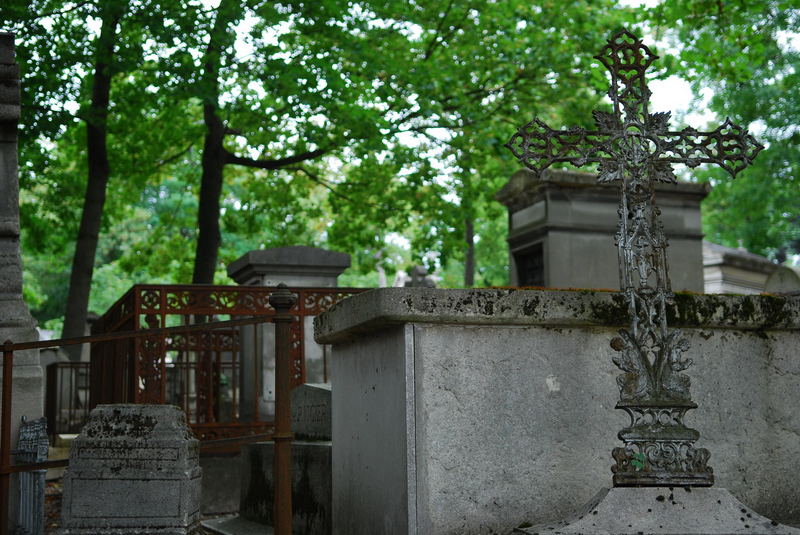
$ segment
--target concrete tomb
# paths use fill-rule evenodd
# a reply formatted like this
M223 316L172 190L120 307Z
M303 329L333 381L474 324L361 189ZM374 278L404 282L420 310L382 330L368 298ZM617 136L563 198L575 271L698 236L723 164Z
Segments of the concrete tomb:
M289 288L337 287L337 278L350 264L350 255L343 253L307 246L292 246L248 252L228 266L228 275L240 284L247 285L276 286L284 282ZM253 407L258 406L260 420L270 421L274 414L274 326L270 323L256 327L243 327L241 333L243 362L242 369L251 370L262 376L263 392L254 392L252 374L242 374L240 413L240 419L247 420L253 417ZM325 365L325 349L313 340L313 317L307 317L305 326L306 340L304 339L306 375L306 382L317 383L326 382ZM253 340L258 340L259 347L253 347ZM254 337L253 329L258 329L259 335ZM257 354L263 358L252 361ZM258 398L258 403L254 403L254 396Z
M516 525L521 533L707 534L800 532L751 511L725 488L711 488L717 480L748 496L748 502L777 520L798 515L798 488L791 469L770 474L765 452L773 463L779 452L789 464L796 456L798 427L794 349L800 327L800 299L767 296L725 297L672 294L667 267L667 240L655 197L657 183L678 183L671 164L715 163L733 175L747 167L763 147L742 128L728 121L711 132L669 130L669 113L649 113L645 71L657 57L634 35L623 29L612 36L596 58L610 71L612 112L594 111L596 130L577 128L555 130L537 118L520 127L505 146L536 175L554 163L598 164L597 182L621 184L616 235L620 293L512 291L508 290L369 292L341 302L316 319L317 340L333 346L334 534L388 533L453 534L504 533ZM687 411L699 408L690 395L690 378L684 372L693 362L682 355L694 346L693 355L709 357L692 374L699 379L695 398L703 402L692 423L713 439L725 439L714 448L695 445L701 434L683 422ZM614 488L600 492L581 515L566 520L563 514L587 500L602 461L596 456L611 451ZM617 435L624 445L604 449L608 429L615 427L610 405L627 413L630 422ZM723 453L709 466L710 452L735 445L737 454ZM613 337L597 328L628 324ZM749 472L738 490L735 473ZM616 381L619 398L605 391ZM672 507L652 505L667 500Z
M197 532L199 526L201 469L198 462L199 443L186 424L185 415L178 407L166 405L100 405L91 411L89 421L71 445L70 462L63 481L62 524L60 535L184 535Z
M336 288L338 276L352 263L348 254L307 246L290 246L248 252L228 266L228 274L240 285L276 286L282 282L291 288L308 288L313 287ZM245 326L240 329L241 351L242 358L241 369L248 371L240 375L239 396L239 420L252 421L257 416L260 421L273 421L275 397L274 326L271 322L256 326ZM242 462L239 455L205 454L200 458L205 474L203 489L203 513L235 513L239 508L239 485ZM312 383L323 383L328 380L328 349L313 340L313 317L303 317L305 337L303 341L306 381Z
M363 293L341 302L316 319L317 340L332 344L333 534L366 534L471 535L508 532L516 526L564 519L610 483L616 432L628 419L613 408L617 402L615 352L608 343L628 321L627 305L619 293L591 291L451 290L385 288ZM699 407L691 415L692 427L702 430L701 444L711 451L715 480L753 511L783 523L800 524L800 485L795 475L800 452L799 363L795 352L800 331L800 297L696 295L678 294L668 311L672 326L680 328L693 347L692 390Z
M22 299L22 270L20 258L19 192L17 143L18 139L17 129L20 116L20 97L19 68L15 58L14 34L0 32L0 343L5 341L24 342L38 340L35 323ZM19 424L23 415L30 420L38 419L43 413L43 379L37 350L14 352L11 444L17 443ZM16 520L17 479L15 475L12 479L10 518L0 520L9 523L12 529Z

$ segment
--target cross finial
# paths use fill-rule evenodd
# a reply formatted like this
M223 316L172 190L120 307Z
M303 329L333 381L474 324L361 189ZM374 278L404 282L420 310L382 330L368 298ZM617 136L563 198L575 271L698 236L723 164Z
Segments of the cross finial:
M702 163L714 163L734 175L749 165L763 146L742 128L728 120L710 132L699 132L692 128L669 131L669 112L653 113L648 112L649 91L646 81L646 70L658 57L632 33L624 29L611 36L597 58L611 73L611 84L608 94L613 104L613 112L597 111L593 113L597 129L591 131L581 128L554 130L536 117L520 128L506 145L523 164L537 173L555 163L569 163L577 166L598 163L598 182L621 182L620 218L616 238L619 259L620 287L626 299L631 320L630 328L622 331L610 344L620 354L612 360L624 372L617 379L621 397L616 407L627 411L632 421L619 435L625 445L611 452L617 464L612 467L615 485L707 486L713 484L713 472L707 465L708 450L693 447L700 433L683 425L684 413L697 406L690 399L688 377L681 373L692 361L681 356L690 346L680 331L667 327L667 306L673 299L667 270L666 241L655 200L655 182L677 182L672 163L683 163L692 168Z

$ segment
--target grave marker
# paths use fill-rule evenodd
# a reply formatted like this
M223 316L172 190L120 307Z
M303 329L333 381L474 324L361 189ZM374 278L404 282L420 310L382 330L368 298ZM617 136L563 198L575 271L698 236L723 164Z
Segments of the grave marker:
M520 128L506 145L522 163L536 173L558 162L580 166L598 162L598 182L621 182L620 219L615 239L618 249L620 284L631 318L630 328L612 340L612 348L622 354L612 360L625 373L616 378L621 394L616 408L626 410L632 423L618 434L626 446L613 449L615 486L712 486L714 471L707 465L709 450L693 447L700 434L683 423L685 412L696 407L689 394L690 379L681 373L693 362L681 356L690 346L680 331L667 327L667 306L674 300L667 271L666 249L667 245L655 200L656 182L677 183L671 164L682 163L694 168L702 163L715 163L734 176L749 165L763 147L745 130L728 119L714 131L700 132L692 128L675 131L668 130L669 112L648 113L650 92L644 74L657 57L637 38L625 29L612 36L597 58L611 73L611 85L608 94L613 104L613 112L594 111L597 130L589 131L582 128L555 130L537 118Z

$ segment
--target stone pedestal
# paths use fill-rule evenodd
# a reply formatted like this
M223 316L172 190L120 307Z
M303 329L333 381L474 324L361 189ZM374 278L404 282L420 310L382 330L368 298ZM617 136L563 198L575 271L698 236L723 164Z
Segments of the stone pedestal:
M506 533L525 522L557 522L611 483L612 449L621 444L615 433L629 421L623 412L613 409L619 398L611 340L628 321L626 301L618 293L580 291L442 290L386 288L355 295L318 317L315 324L317 341L332 344L333 533L337 535L407 534L432 535ZM716 482L753 510L779 522L800 525L800 486L795 475L800 451L800 427L797 344L800 333L800 297L676 295L676 305L668 309L670 324L683 330L691 345L693 398L699 406L687 423L702 433L697 445L710 449Z
M184 413L177 407L165 405L100 405L91 412L89 421L71 447L69 467L64 477L61 535L116 535L133 534L186 535L194 532L199 528L201 470L198 463L198 443L187 426Z
M350 264L350 255L343 253L307 246L291 246L248 252L228 266L228 275L240 284L274 287L284 282L289 288L336 287L338 277ZM241 369L247 371L241 374L240 395L240 419L244 421L252 418L257 406L260 420L271 421L274 414L274 350L275 344L273 323L241 327L242 355ZM324 370L324 349L313 340L311 323L314 318L306 317L304 348L305 352L306 382L321 383L326 381ZM261 376L263 388L258 392L254 392L254 376Z
M22 299L22 273L19 246L20 237L17 138L17 126L20 114L19 68L15 59L14 35L9 33L0 33L0 343L5 341L22 342L38 340L35 323ZM30 420L38 419L43 413L43 381L38 350L15 352L14 357L11 443L16 444L20 422L23 415ZM10 505L11 519L0 519L14 524L17 507L16 477L12 477L12 501Z

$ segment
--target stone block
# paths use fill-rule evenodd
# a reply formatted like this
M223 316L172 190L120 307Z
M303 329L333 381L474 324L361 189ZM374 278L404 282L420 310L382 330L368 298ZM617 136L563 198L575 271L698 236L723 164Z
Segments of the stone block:
M307 383L293 389L291 395L292 431L296 439L303 440L331 440L331 384L313 384Z
M292 530L295 535L319 535L331 533L332 498L331 477L332 447L329 441L308 442L296 441L292 443L292 493L293 523ZM274 486L273 475L274 442L261 442L244 446L242 452L243 469L241 487L240 517L260 524L273 525Z
M306 246L290 246L248 252L228 266L228 275L240 284L271 286L276 286L282 282L291 287L336 287L338 277L351 263L349 254Z
M72 442L69 467L64 476L61 535L106 535L143 534L184 535L196 532L199 526L201 469L198 460L198 443L186 424L184 413L177 407L165 405L101 405L91 411L89 420L79 436Z
M624 299L615 292L488 290L443 290L386 288L363 293L342 302L316 318L316 341L332 344L332 428L333 450L333 532L340 535L381 534L468 535L505 533L524 522L556 522L590 500L595 491L611 483L612 448L621 444L615 435L629 421L622 411L613 410L619 397L610 341L628 321ZM699 407L688 414L688 424L702 433L697 446L708 448L717 483L760 514L786 524L800 524L800 487L795 476L800 434L797 341L800 331L800 297L692 295L679 294L669 312L670 324L683 330L690 343L692 394Z
M232 514L238 511L240 496L239 492L242 462L240 454L224 454L212 452L200 454L200 465L203 471L201 495L202 495L201 508L202 515Z

